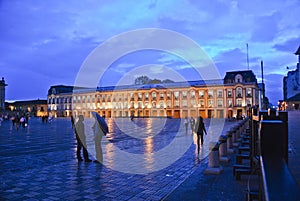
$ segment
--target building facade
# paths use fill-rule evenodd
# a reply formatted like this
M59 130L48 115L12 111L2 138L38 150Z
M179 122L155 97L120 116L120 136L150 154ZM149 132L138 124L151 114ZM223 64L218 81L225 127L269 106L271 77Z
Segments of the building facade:
M16 101L11 103L7 103L7 110L12 114L26 115L42 117L40 116L46 116L48 115L47 108L47 100L42 100L38 99L39 100Z
M180 82L160 84L132 85L108 87L99 87L95 89L82 88L76 89L71 86L51 86L48 92L48 110L50 114L56 117L62 116L83 115L87 117L91 117L91 112L96 111L101 115L107 117L128 117L132 115L136 117L165 117L180 118L201 116L205 118L239 118L247 114L248 108L259 103L259 91L256 77L253 72L249 71L241 71L227 72L224 79L218 80Z
M5 88L7 85L5 82L4 77L3 76L1 81L0 79L0 110L4 110L5 108Z
M279 107L282 107L288 110L295 110L293 109L299 110L300 108L300 73L299 69L300 57L300 45L298 49L295 53L295 55L298 55L298 62L296 65L296 69L294 70L290 70L287 75L283 79L283 94L284 100L279 102Z

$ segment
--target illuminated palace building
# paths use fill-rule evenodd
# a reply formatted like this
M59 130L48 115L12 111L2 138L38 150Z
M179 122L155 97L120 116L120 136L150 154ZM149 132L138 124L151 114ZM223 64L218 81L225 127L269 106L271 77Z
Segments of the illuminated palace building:
M201 116L205 118L229 118L234 117L238 118L243 115L247 115L247 109L251 106L259 104L260 91L258 85L256 77L250 69L246 71L241 71L227 72L224 79L218 80L178 82L158 84L134 85L128 85L109 87L98 87L97 89L83 88L78 89L71 86L65 86L61 85L51 86L48 92L48 110L50 114L56 117L69 116L73 115L77 116L81 114L87 117L91 117L91 112L96 111L101 115L107 117L128 117L132 115L136 117L167 117L180 118Z

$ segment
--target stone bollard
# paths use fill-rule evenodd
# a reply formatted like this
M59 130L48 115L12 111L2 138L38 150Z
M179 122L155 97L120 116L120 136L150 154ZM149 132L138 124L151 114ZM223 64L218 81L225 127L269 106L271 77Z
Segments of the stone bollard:
M236 139L239 143L241 141L241 137L243 130L242 132L243 123L241 122L239 122L237 126L237 133L236 137L237 135Z
M232 132L231 131L227 131L226 133L227 139L227 153L231 154L235 152L234 151L232 144Z
M210 152L208 156L208 166L206 170L204 170L204 174L219 174L223 172L223 168L220 164L219 166L219 143L215 142L210 142L209 147Z
M219 138L219 160L222 162L228 162L230 161L230 157L228 156L227 155L227 136L225 135L221 135Z

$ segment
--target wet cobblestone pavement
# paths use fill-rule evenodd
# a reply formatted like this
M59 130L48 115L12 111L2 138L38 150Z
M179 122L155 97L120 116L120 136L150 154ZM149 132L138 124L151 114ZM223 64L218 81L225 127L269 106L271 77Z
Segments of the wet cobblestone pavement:
M76 142L70 119L54 119L51 123L43 124L40 119L31 118L28 127L17 130L12 126L11 122L3 122L0 128L0 162L1 166L0 179L0 200L161 200L176 188L188 177L198 169L207 166L208 141L217 141L221 132L213 132L213 126L219 127L223 133L237 122L226 122L223 131L223 122L211 124L207 119L205 123L209 131L205 143L198 157L193 137L190 130L186 135L181 119L168 119L162 118L146 119L136 119L132 122L128 119L106 119L111 132L102 140L103 156L104 160L103 164L78 162L76 156ZM91 154L90 158L94 159L95 154L92 134L90 130L93 120L85 120L88 150Z

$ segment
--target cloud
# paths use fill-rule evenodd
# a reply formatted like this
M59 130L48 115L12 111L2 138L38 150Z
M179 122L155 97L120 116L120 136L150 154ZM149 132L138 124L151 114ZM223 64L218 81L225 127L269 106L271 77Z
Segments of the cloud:
M283 86L283 75L277 74L268 74L264 76L264 81L266 89L266 96L268 97L272 104L276 105L278 101L283 99L283 90L282 92Z
M131 68L135 66L136 66L136 65L132 63L128 63L124 62L125 63L120 63L115 67L118 68Z
M270 42L274 40L277 35L278 29L279 29L278 25L280 17L281 17L279 13L277 12L275 12L275 13L269 16L265 16L259 17L256 19L256 25L252 33L252 37L251 40L255 42Z
M141 28L153 27L173 30L190 38L199 44L216 63L222 78L226 71L247 69L246 43L249 43L249 55L250 67L258 76L260 72L260 60L264 60L265 66L265 75L286 73L285 66L294 66L298 58L293 54L299 46L300 21L298 20L299 14L300 1L295 0L283 1L279 0L227 1L201 1L184 0L175 2L170 0L162 1L151 0L138 2L134 1L76 1L69 0L61 1L44 0L44 1L28 0L24 1L0 1L0 43L2 51L0 55L0 72L8 78L10 83L16 83L21 79L26 87L25 94L33 88L43 86L47 89L51 83L72 84L82 63L92 50L108 39L123 32ZM113 83L112 76L117 80L136 67L150 64L166 66L176 71L187 79L192 79L195 74L191 66L181 58L166 52L160 52L143 51L141 52L129 53L118 59L107 69L107 73L112 73L107 78L107 83ZM176 48L179 52L185 49L189 54L185 56L196 62L201 56L174 39L168 39L172 42L164 45L170 48ZM144 35L145 40L153 45L161 44L167 40L163 37L159 40L151 40L152 35ZM10 98L19 94L12 94L19 90L10 88L7 93ZM131 38L130 46L135 46L139 42ZM13 76L9 74L8 68L19 73ZM34 82L23 78L34 76ZM118 50L112 48L107 54ZM40 78L40 84L36 84ZM104 67L99 64L99 68Z
M279 51L288 52L288 53L292 53L296 52L296 51L300 45L300 36L297 37L291 38L290 38L286 40L282 43L278 43L273 46L273 48Z

